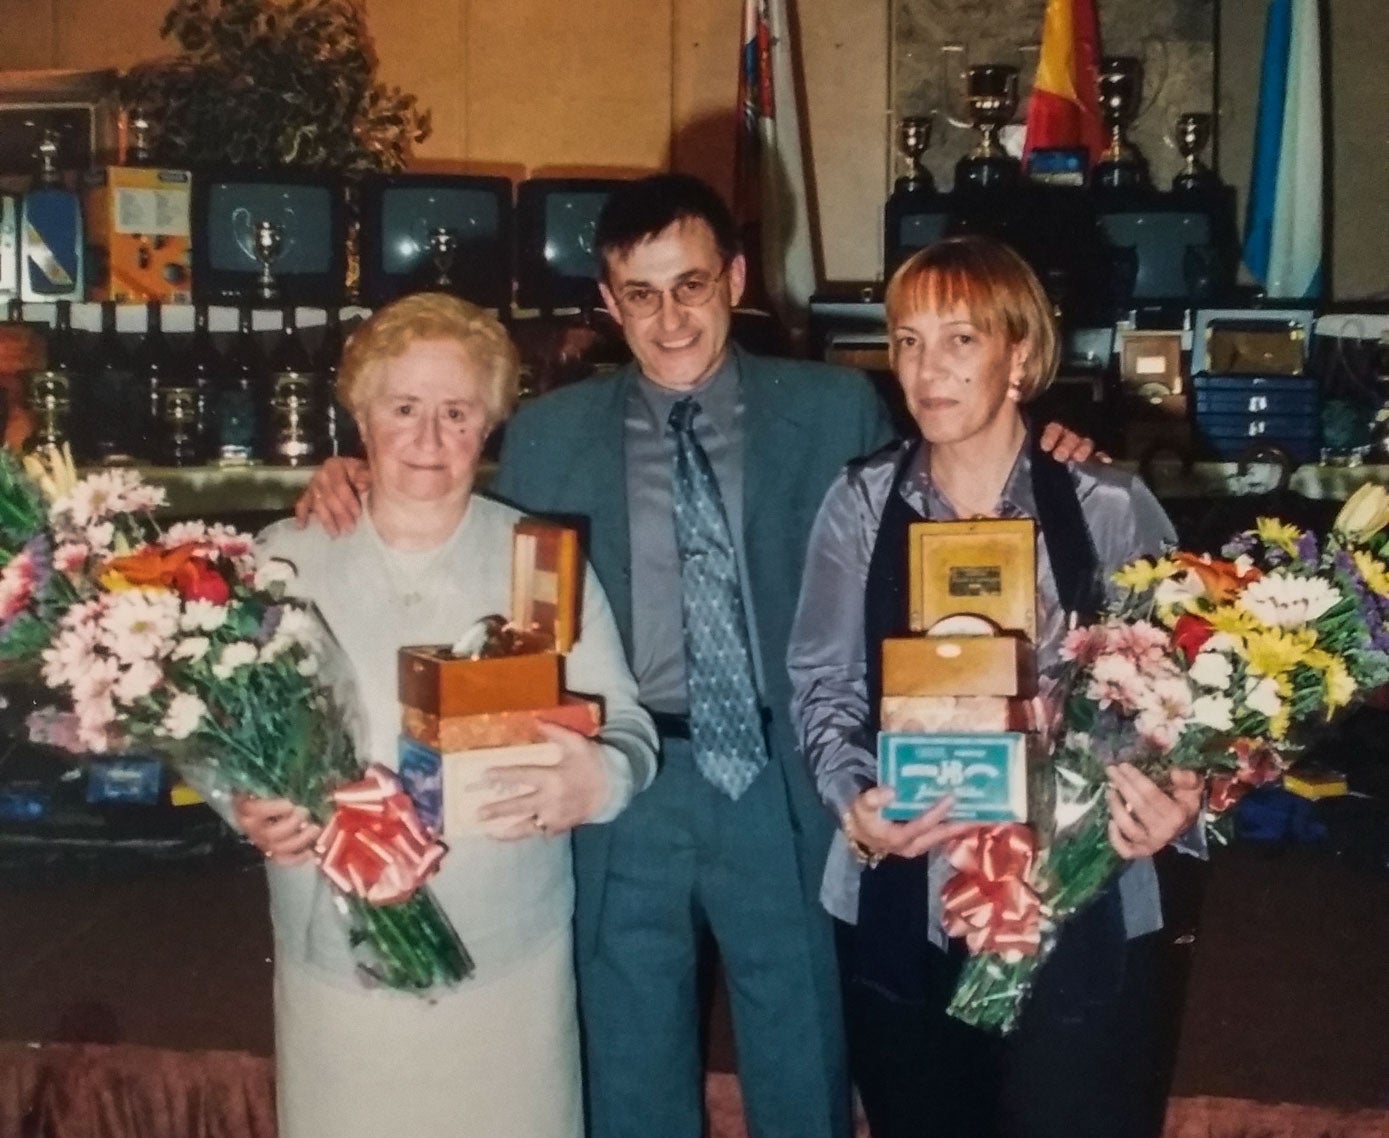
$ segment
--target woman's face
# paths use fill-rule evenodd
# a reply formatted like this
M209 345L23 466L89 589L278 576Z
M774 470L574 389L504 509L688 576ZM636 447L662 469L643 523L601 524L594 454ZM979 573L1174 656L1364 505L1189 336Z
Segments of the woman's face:
M1000 329L987 333L973 322L964 306L945 311L924 310L910 313L894 325L892 333L894 371L905 396L907 407L925 439L934 446L965 442L983 434L1004 419L1018 416L1017 402L1009 396L1009 387L1023 381L1026 344L1010 345Z
M385 361L374 392L358 418L373 477L374 492L421 502L465 498L470 492L489 427L484 400L484 381L477 366L458 343L447 340L412 341L402 353Z

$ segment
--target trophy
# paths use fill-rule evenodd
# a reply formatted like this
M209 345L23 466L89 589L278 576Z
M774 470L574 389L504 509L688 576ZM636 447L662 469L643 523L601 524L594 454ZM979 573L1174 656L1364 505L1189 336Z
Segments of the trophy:
M425 245L434 268L435 277L429 287L442 291L452 291L452 271L458 248L458 232L451 227L437 226L429 230Z
M23 444L25 453L60 453L68 441L68 426L71 407L71 389L69 373L64 370L51 369L34 371L28 377L27 404L34 418L34 431Z
M1146 165L1140 153L1125 137L1125 132L1139 113L1143 84L1143 66L1138 58L1130 56L1107 56L1102 59L1098 83L1101 112L1111 138L1094 169L1094 185L1105 189L1120 190L1141 188L1149 184Z
M999 130L1012 122L1018 107L1018 68L1003 64L976 64L967 68L964 99L970 125L979 132L980 138L974 149L958 162L956 169L956 186L983 189L1004 185L1016 179L1019 163L1005 151L999 140Z
M270 462L274 465L292 467L316 465L319 459L314 422L315 402L311 376L295 372L282 372L274 377L274 388L271 402L273 423L270 447Z
M1211 132L1211 115L1204 113L1185 113L1177 118L1174 143L1184 162L1182 170L1173 178L1173 192L1185 192L1198 191L1210 188L1215 181L1211 170L1200 160L1200 155L1209 141Z
M251 291L252 299L263 304L277 303L282 300L281 290L273 275L272 269L293 243L289 225L293 220L293 212L286 207L283 219L253 218L250 210L243 206L233 211L231 220L236 241L245 255L260 265L260 274Z
M161 388L159 394L159 418L165 430L159 445L159 457L165 465L176 467L195 465L201 461L198 405L200 393L193 387L171 386Z
M127 164L135 166L153 166L153 149L151 141L152 122L143 108L138 107L131 110L128 121L130 133Z
M935 188L933 180L923 163L924 154L929 149L934 123L934 114L920 117L904 117L899 121L897 136L898 151L908 160L909 173L895 181L894 193L932 192Z

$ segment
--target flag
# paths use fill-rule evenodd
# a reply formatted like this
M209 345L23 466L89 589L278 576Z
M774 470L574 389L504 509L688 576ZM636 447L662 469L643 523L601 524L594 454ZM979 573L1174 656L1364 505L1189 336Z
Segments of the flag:
M1244 262L1270 298L1315 299L1322 292L1324 160L1319 0L1271 0L1268 10L1244 248Z
M1106 134L1099 107L1098 84L1100 37L1094 0L1048 0L1036 76L1027 111L1025 151L1041 148L1087 148L1093 165L1107 144Z
M739 77L739 124L735 165L735 210L746 232L757 235L763 281L768 297L781 316L790 324L802 324L815 283L809 200L802 150L793 47L787 7L789 0L744 0L744 19Z

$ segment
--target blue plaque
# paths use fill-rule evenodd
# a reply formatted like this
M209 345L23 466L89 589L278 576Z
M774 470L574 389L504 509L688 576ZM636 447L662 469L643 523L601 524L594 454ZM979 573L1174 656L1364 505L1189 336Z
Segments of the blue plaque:
M966 734L883 733L878 736L879 783L894 788L895 798L882 812L888 820L905 821L916 817L948 794L956 798L951 820L988 823L1027 822L1027 735L1017 732Z

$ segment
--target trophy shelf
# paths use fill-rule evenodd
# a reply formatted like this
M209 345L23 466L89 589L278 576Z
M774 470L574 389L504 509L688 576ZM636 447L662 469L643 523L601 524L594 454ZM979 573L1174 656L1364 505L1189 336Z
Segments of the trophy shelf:
M189 304L160 304L163 332L175 334L192 333L194 325L194 306ZM95 302L72 302L71 307L71 322L74 331L100 333L102 304ZM142 303L124 303L116 305L117 332L136 334L144 332L146 304ZM209 330L214 333L235 333L237 329L238 309L232 306L214 305L208 307ZM55 325L57 308L55 304L24 302L23 317L25 321ZM253 329L257 331L279 330L282 325L282 311L272 308L252 308ZM300 329L324 326L327 310L321 307L296 306L297 325ZM369 316L372 310L359 306L345 306L338 310L344 323Z

